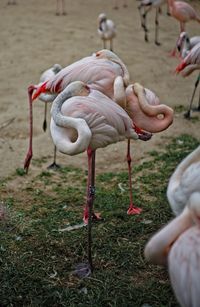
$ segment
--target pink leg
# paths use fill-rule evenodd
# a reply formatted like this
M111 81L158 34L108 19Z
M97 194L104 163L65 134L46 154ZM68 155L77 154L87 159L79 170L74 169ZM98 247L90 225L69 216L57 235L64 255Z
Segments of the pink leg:
M29 106L29 113L30 111L29 118L30 127L29 136L29 147L25 160L24 164L24 168L26 171L26 173L28 173L28 169L32 158L32 144L33 126L33 122L32 105L32 96L33 92L36 88L36 87L32 85L28 88Z
M127 212L127 214L132 215L136 214L140 214L142 210L142 209L137 207L133 204L132 193L132 183L131 168L131 164L130 147L130 139L128 140L127 153L127 161L128 165L129 181L129 185L130 199L130 203L129 208Z
M59 10L59 0L56 0L56 15L60 15Z
M84 209L84 213L83 220L85 224L88 224L89 222L89 217L90 213L89 211L91 206L89 206L89 205L92 200L92 205L93 207L93 203L95 194L95 151L94 151L89 148L88 148L87 152L88 158L88 171L87 190L87 200L86 205ZM95 214L92 208L91 217L92 215L92 220L100 220L100 214L98 213Z

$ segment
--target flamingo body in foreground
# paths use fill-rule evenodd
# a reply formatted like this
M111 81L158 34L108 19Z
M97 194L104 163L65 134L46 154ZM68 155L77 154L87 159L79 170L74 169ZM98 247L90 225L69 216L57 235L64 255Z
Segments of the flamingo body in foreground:
M199 42L191 49L185 57L176 68L176 73L180 73L181 72L183 77L186 77L196 70L200 71L200 42ZM200 72L195 83L195 87L193 93L190 103L188 112L186 114L186 118L190 118L190 114L194 96L195 94L195 92L200 80ZM197 111L200 111L200 99L199 97L199 102L198 104Z
M110 50L113 51L113 40L116 36L116 27L113 21L109 19L107 19L107 17L105 13L101 13L98 17L98 34L101 39L102 39L103 43L103 48L106 49L106 42L109 41L110 43Z
M173 289L178 300L182 307L198 307L200 299L200 233L200 149L199 145L195 150L186 157L178 166L170 179L167 193L168 199L173 211L177 216L159 231L150 239L145 248L145 258L152 263L162 265L168 264L168 269L172 286Z
M91 244L91 221L92 217L96 219L99 217L93 213L93 204L95 193L95 153L96 149L105 147L113 143L124 140L125 138L132 139L138 139L138 136L133 127L132 121L124 110L113 101L102 93L92 89L87 85L82 82L78 81L70 84L57 96L53 103L51 113L52 116L50 128L52 137L55 145L61 152L70 155L75 155L87 150L88 156L88 173L87 196L87 203L84 212L84 220L88 225L89 248L88 257L91 271L92 269Z
M101 92L113 100L123 108L128 111L134 124L137 129L140 139L147 140L151 137L151 132L158 132L164 130L172 123L173 117L172 113L170 118L167 113L170 108L164 105L161 114L162 118L158 119L157 117L160 113L160 107L153 102L155 95L150 95L145 98L145 92L141 94L139 100L136 95L134 86L134 95L133 90L129 89L129 98L127 95L126 89L130 82L129 72L121 59L114 53L108 50L101 50L90 56L82 59L66 67L54 77L40 86L33 95L33 99L36 99L42 92L47 93L58 94L63 91L70 82L79 80L89 84L92 89L97 90ZM131 161L130 154L130 145L128 140L127 158L129 173L129 181L131 181L131 172L130 165ZM130 182L130 198L131 200L132 186ZM133 209L134 214L135 212L134 207L131 201L130 205ZM143 125L144 125L147 132L143 131ZM148 130L148 119L149 121L149 127L151 131ZM139 119L138 123L142 126L137 126L137 121ZM138 117L135 112L139 112ZM148 99L152 99L152 101L148 101ZM131 106L132 102L135 106ZM130 214L132 211L128 210Z

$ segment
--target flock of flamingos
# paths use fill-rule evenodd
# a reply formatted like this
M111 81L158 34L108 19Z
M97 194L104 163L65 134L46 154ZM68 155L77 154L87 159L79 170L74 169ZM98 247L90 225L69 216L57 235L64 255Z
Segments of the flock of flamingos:
M150 90L137 83L131 85L128 69L121 59L113 51L113 41L116 35L116 28L114 22L106 17L106 13L101 13L98 18L98 33L103 42L103 49L76 62L64 68L57 64L43 73L38 84L30 86L28 90L30 110L30 138L29 147L24 165L27 172L32 158L32 130L33 126L32 109L32 103L37 98L46 103L52 103L50 129L54 145L54 158L53 167L56 167L56 150L68 155L75 155L86 151L88 156L88 169L87 200L82 220L88 225L88 262L90 273L93 268L91 250L91 221L101 219L100 215L93 211L93 203L95 195L95 153L97 149L127 139L127 158L129 177L130 203L127 214L140 214L142 209L135 206L132 197L130 139L148 141L154 133L160 132L168 128L173 122L173 110L169 107L160 103L158 97ZM176 217L151 238L145 248L145 258L152 263L160 265L167 265L173 289L180 305L186 307L200 307L200 145L179 164L169 180L167 195L169 203ZM163 4L167 4L167 13L177 20L180 24L180 34L172 53L179 52L180 63L176 68L177 73L181 72L184 77L190 75L193 71L200 70L200 36L189 37L185 28L186 23L193 20L200 23L200 16L191 5L184 1L164 0L140 0L138 7L145 40L148 41L147 13L155 7L155 44L159 45L158 35L159 25L159 15ZM199 72L185 118L190 118L193 100L200 78ZM66 14L64 0L57 0L56 14ZM47 127L46 114L43 125L44 131ZM116 0L113 7L118 10L119 2ZM200 111L200 99L196 110ZM127 2L124 0L122 5L127 6ZM14 0L8 4L15 4Z

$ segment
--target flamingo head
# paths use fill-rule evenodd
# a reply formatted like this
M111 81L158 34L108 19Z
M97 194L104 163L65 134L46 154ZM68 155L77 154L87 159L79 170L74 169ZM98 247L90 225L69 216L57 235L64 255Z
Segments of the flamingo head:
M200 194L199 192L195 192L194 194L193 192L189 199L188 208L189 208L193 219L196 224L200 226Z
M99 24L101 24L101 23L106 21L107 19L107 17L105 13L101 13L100 15L99 13L98 20Z

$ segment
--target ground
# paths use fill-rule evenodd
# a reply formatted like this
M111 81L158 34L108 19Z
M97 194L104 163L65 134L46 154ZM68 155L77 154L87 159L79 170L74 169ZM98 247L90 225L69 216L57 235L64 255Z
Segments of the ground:
M7 0L0 2L0 39L1 43L0 56L1 79L0 86L0 142L1 178L12 174L18 168L23 167L23 163L28 147L29 123L28 118L29 114L28 107L27 87L31 84L37 83L42 72L55 63L59 63L64 67L102 48L102 43L97 34L97 17L101 12L105 12L109 18L115 22L117 29L117 36L114 42L114 50L122 59L127 66L133 81L139 82L152 90L159 96L161 103L165 103L174 109L175 113L173 125L162 133L155 134L149 142L136 141L131 143L133 160L135 164L145 158L145 152L153 149L164 142L166 137L177 136L183 133L189 134L199 139L199 120L185 120L182 113L187 106L192 92L196 74L185 79L174 74L175 67L179 63L179 59L170 57L169 53L174 47L179 30L178 22L166 14L167 10L164 5L160 19L160 38L161 46L155 46L154 41L154 22L155 10L151 11L148 16L149 34L149 43L144 42L144 35L140 23L139 13L137 9L138 1L129 0L126 8L121 5L118 10L113 9L114 1L110 0L66 0L66 8L67 14L63 16L55 16L56 1L52 0L47 1L35 0L19 0L17 5L7 5ZM53 146L49 132L44 133L42 127L44 104L37 100L34 105L34 136L33 153L35 159L47 158L42 165L44 170L52 160L53 154ZM126 149L126 143L122 142L97 151L97 171L114 170L121 170L126 169L125 157ZM59 153L57 161L63 165L71 165L86 168L86 153L73 157L68 157ZM192 22L187 24L187 30L190 36L198 35L200 27L198 23ZM31 164L29 176L41 171L41 165ZM200 3L192 0L191 4L200 12Z

